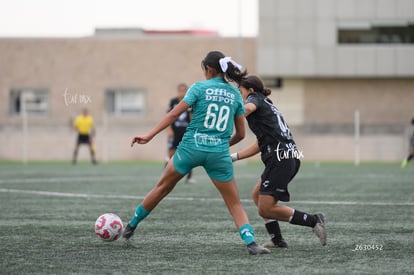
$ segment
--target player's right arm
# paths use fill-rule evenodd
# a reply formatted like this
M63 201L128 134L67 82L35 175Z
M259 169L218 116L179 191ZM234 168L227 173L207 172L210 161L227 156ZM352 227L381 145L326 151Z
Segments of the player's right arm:
M186 102L182 101L177 105L169 112L167 114L155 127L146 134L141 136L134 136L131 142L131 147L136 143L141 144L145 144L147 143L159 133L163 130L169 126L185 111L189 108L189 106Z
M258 145L257 140L256 142L249 146L243 149L242 150L232 154L231 156L233 161L235 161L248 158L253 156L260 152L260 149Z

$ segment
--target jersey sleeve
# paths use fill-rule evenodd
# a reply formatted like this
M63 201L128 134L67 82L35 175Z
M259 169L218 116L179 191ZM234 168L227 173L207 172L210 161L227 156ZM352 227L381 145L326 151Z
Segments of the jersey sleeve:
M237 95L238 95L236 99L237 99L236 102L237 105L235 114L236 116L239 115L244 115L245 113L244 105L243 100L240 94L238 92Z
M250 103L254 104L258 109L259 105L259 100L255 93L251 93L250 96L249 94L245 101L245 104Z
M189 105L189 106L193 106L196 101L197 101L198 87L197 83L195 83L189 88L186 94L183 99L183 101Z

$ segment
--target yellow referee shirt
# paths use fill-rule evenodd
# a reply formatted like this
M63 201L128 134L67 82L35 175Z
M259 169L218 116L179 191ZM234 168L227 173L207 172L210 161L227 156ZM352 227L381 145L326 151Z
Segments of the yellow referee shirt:
M74 126L78 133L82 135L89 135L94 126L94 122L92 117L88 115L87 116L83 115L78 115L74 122Z

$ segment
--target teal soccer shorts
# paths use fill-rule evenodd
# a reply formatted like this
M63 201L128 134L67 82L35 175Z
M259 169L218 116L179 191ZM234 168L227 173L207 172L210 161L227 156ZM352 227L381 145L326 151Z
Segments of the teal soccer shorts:
M176 151L174 155L173 160L174 167L178 173L185 175L193 168L199 166L203 166L209 177L215 180L222 182L226 182L232 180L234 176L233 166L229 151L221 152L212 152L198 151L193 149L189 149L184 146L179 146Z

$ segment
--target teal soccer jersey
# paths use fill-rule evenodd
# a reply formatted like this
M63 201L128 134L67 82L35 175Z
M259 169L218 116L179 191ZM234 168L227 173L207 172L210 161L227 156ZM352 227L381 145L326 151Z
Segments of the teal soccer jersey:
M199 151L216 152L229 151L229 143L233 130L235 116L244 114L244 107L242 98L238 89L231 85L221 78L213 78L205 81L197 82L190 87L183 100L192 107L194 112L192 119L182 140L179 146L185 146Z

